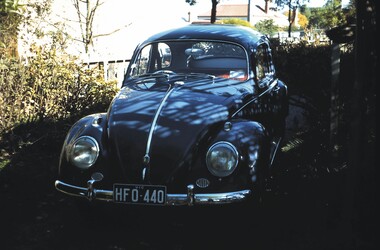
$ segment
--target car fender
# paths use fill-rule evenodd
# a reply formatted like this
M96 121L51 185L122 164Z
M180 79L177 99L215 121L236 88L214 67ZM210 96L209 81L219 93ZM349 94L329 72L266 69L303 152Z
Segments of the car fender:
M235 146L239 153L239 172L246 174L248 173L254 183L256 180L256 174L263 173L268 169L269 155L269 141L266 129L260 122L240 119L236 119L224 123L221 131L210 144L211 145L219 141L226 141L231 143Z
M107 117L106 113L96 113L84 117L77 121L70 129L64 141L60 156L58 171L58 174L63 177L69 173L72 175L80 170L72 168L74 167L69 164L69 158L68 153L76 139L82 136L90 136L94 138L98 143L100 151L99 158L105 158L107 154L107 148L103 145L106 145L105 141L106 139L106 123Z

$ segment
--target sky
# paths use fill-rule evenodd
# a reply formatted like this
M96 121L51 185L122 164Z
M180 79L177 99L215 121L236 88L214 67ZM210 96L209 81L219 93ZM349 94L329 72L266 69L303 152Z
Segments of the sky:
M189 6L184 0L101 0L102 4L97 10L93 25L94 29L94 35L105 34L111 33L111 35L96 37L94 39L94 50L90 54L90 58L84 53L83 44L73 42L68 47L67 52L73 55L77 55L85 61L89 60L90 62L124 60L131 58L133 52L137 45L151 35L161 31L188 24L189 12L191 13L191 21L196 20L197 14L211 10L211 0L197 0L197 4L193 6ZM54 4L52 10L56 20L50 20L50 23L59 22L65 23L68 33L80 40L80 33L76 10L73 6L72 1L66 0L53 0ZM326 0L310 0L307 6L314 7L319 7L323 6ZM221 3L248 3L249 0L221 0ZM251 3L258 4L264 6L265 0L251 0ZM343 0L344 3L350 0ZM118 75L122 76L124 74L120 73Z
M104 4L99 8L99 12L104 20L97 24L100 31L104 30L104 32L114 29L120 28L120 25L124 26L129 24L138 22L144 25L145 29L140 29L139 33L149 33L149 30L156 28L175 25L181 19L187 19L189 11L193 19L200 13L211 10L211 0L197 0L197 4L190 6L183 0L103 0ZM326 0L310 0L307 6L314 7L319 7L325 4ZM221 3L248 3L249 0L221 0ZM264 4L264 0L251 0L251 4ZM107 21L107 25L103 24Z
M310 7L321 7L325 4L327 0L310 0L310 1L307 5ZM344 6L348 4L349 2L349 0L342 0L342 5Z
M143 39L159 31L189 24L185 22L189 17L188 13L190 12L193 20L195 20L198 13L201 13L211 9L211 0L197 0L197 4L193 6L189 6L184 0L102 0L103 4L98 8L94 23L94 33L99 34L113 33L111 36L105 36L94 39L98 50L103 52L97 56L115 59L130 57L135 47ZM57 14L68 19L77 20L76 13L71 1L63 0L55 0ZM323 6L326 0L310 0L308 4L311 7L316 7ZM249 0L221 0L221 3L248 3ZM251 0L251 4L264 4L265 0ZM78 26L76 22L67 23L73 27ZM76 33L73 30L69 33ZM79 35L78 29L76 32ZM344 2L349 0L342 0ZM113 31L121 30L117 32ZM73 53L79 53L74 51Z
M325 3L328 0L311 0L307 3L307 6L312 7L322 7ZM226 3L246 3L250 0L221 0L221 2ZM212 1L210 0L197 0L197 4L202 4L207 5ZM252 3L260 4L260 2L264 3L264 0L251 0L251 4ZM348 0L342 0L342 4L345 5L350 1ZM176 0L171 0L174 1L178 1ZM186 0L183 0L184 1Z

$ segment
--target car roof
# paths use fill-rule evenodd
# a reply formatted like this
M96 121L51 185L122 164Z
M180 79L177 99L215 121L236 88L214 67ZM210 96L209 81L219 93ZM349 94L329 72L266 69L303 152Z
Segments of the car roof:
M145 40L142 44L145 44L157 41L170 40L188 40L195 39L216 40L227 41L237 43L242 45L248 48L254 48L260 40L264 40L268 39L265 36L251 28L236 25L220 24L191 24L189 25L172 29L158 33Z

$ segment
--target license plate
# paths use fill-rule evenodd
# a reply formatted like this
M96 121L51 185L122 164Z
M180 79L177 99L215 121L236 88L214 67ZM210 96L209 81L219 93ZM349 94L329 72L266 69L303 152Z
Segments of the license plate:
M113 198L114 202L121 203L143 204L160 205L164 205L166 201L166 186L150 185L128 184L114 184L113 189Z

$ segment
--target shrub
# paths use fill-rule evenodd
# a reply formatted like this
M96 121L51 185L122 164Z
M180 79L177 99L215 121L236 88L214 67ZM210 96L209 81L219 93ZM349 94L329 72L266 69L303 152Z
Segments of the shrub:
M316 93L316 92L324 95L324 91L329 88L331 81L331 47L328 45L316 45L307 43L302 41L295 43L279 43L277 39L273 39L272 42L273 45L272 50L273 59L277 69L277 73L280 79L282 79L289 84L290 91L296 91L300 94L312 95Z
M304 147L309 149L307 157L310 159L315 158L313 169L328 167L334 163L344 165L347 143L353 81L354 81L354 65L353 44L348 44L341 48L340 55L340 70L338 82L333 87L332 83L331 54L332 45L311 44L306 42L294 43L279 43L278 40L273 40L272 53L274 62L276 66L278 77L287 84L290 97L290 104L297 106L302 108L302 115L306 119L308 126L303 133L302 140L296 137L296 141L308 141L309 145L302 144L299 148L299 155L305 156ZM339 159L337 158L331 162L333 149L338 151L334 155L344 156ZM321 162L322 158L325 162Z
M26 93L28 88L25 83L25 79L26 73L25 67L15 60L6 58L0 58L0 136L3 132L8 131L17 123L21 122L25 120L26 112L24 93Z
M225 24L238 25L242 26L251 27L252 29L252 26L248 21L236 18L232 18L228 19L225 19L218 22L219 23Z
M280 30L280 28L276 25L272 19L264 19L266 20L259 21L259 22L255 24L255 29L264 34L269 36L270 37L272 36Z
M75 114L82 114L97 111L105 111L108 105L118 90L116 81L109 82L105 82L99 69L89 69L82 65L74 62L74 58L64 54L60 54L53 48L45 48L34 46L30 51L35 55L24 64L16 60L5 58L0 58L0 136L4 133L12 131L18 124L66 118Z

